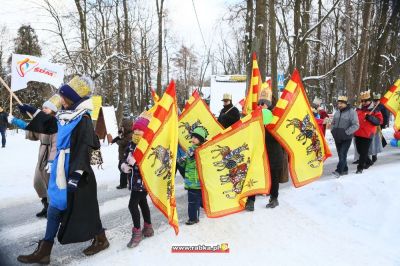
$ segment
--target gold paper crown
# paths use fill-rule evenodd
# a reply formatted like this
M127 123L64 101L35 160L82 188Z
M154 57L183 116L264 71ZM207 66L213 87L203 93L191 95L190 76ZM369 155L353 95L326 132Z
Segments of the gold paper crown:
M373 93L373 99L376 100L380 100L381 98L381 94L379 93Z
M360 100L370 100L371 98L370 90L362 92L360 94Z
M232 102L232 95L228 93L224 93L223 96L223 100L231 100Z
M338 101L347 102L348 101L348 97L346 96L339 96L338 99Z
M90 77L84 76L74 76L76 77L72 78L68 84L81 98L85 97L89 95L93 87L93 82Z
M263 82L265 83L262 83L261 89L258 100L266 100L271 101L272 99L272 91L268 83L267 82Z

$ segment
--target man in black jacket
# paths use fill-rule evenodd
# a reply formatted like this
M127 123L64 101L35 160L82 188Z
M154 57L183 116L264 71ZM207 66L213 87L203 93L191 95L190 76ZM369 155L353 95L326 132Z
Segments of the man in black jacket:
M6 142L6 137L5 133L7 128L8 123L7 118L8 114L5 112L4 111L2 107L0 107L0 132L2 139L2 148L5 148Z
M235 123L240 120L240 113L238 109L232 104L232 95L230 94L225 93L222 100L224 106L220 113L219 118L218 116L218 121L224 128L228 128L229 127Z

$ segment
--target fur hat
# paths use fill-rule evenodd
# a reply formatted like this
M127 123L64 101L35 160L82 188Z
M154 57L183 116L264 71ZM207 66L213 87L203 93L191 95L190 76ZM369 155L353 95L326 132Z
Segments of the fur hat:
M191 136L196 138L202 143L204 143L205 142L208 135L208 131L203 127L197 127L192 131Z
M362 92L360 94L360 100L364 100L366 101L371 100L371 97L370 90Z
M232 100L232 95L228 93L224 93L223 96L223 97L222 101L227 100L233 101Z
M59 94L55 94L51 97L45 102L43 103L42 107L45 107L51 110L56 113L57 111L61 109L61 98Z
M348 97L346 96L339 96L337 101L340 102L346 103L347 105L348 101Z
M145 111L140 114L137 120L133 123L132 127L132 131L137 130L145 131L145 129L147 129L149 123L151 118L151 114L147 111Z
M72 103L76 103L80 101L84 98L89 96L94 87L94 84L91 78L87 76L74 76L68 83L61 86L59 90L59 94L63 97L69 99Z

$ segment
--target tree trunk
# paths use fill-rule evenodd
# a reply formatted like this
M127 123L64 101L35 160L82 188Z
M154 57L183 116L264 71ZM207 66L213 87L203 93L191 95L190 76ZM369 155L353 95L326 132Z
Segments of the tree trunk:
M261 76L263 81L265 80L266 74L266 61L267 57L266 48L266 32L267 27L266 18L266 0L256 0L256 4L255 25L255 34L258 40L257 55L258 64Z
M351 4L351 0L346 0L345 5L345 11L347 15L345 18L345 58L349 57L352 53L351 45L352 41L351 26L351 18L353 13ZM351 61L345 65L344 72L345 89L343 93L345 96L347 90L347 95L349 99L354 99L355 93L353 82L353 73Z
M162 86L161 82L162 76L162 59L163 39L163 29L162 25L163 21L163 8L164 0L160 0L160 4L158 0L156 0L157 7L158 23L158 57L157 78L157 91L158 95L162 95Z
M271 72L271 76L272 92L276 99L278 99L277 75L277 55L276 34L276 28L275 7L275 0L269 0L269 26L270 48L270 52Z

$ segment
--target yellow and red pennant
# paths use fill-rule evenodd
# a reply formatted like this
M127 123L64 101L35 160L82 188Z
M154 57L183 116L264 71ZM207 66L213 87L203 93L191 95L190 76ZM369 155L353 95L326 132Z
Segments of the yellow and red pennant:
M262 114L260 108L251 114L245 117L204 144L196 150L196 162L200 180L202 186L203 204L206 213L208 217L219 217L238 212L244 209L246 198L252 195L269 193L271 181L269 163L265 143L265 131L262 119Z
M293 183L295 187L299 187L314 181L322 175L324 161L331 156L331 152L320 128L312 112L298 71L296 69L272 112L274 118L267 128L286 150L289 155L289 167Z
M185 106L183 111L179 117L179 133L178 137L179 143L184 151L187 151L191 145L191 134L193 130L197 127L203 127L208 133L208 139L210 139L222 131L224 127L222 127L211 113L207 105L204 101L200 96L197 90L195 90L192 95L189 99Z
M390 87L390 88L385 94L381 100L381 104L382 102L388 110L393 114L395 118L395 122L394 126L396 130L400 130L400 114L399 116L400 108L400 79L398 79L393 86Z
M133 155L138 164L147 190L154 204L167 218L169 223L174 229L177 235L179 231L178 222L178 217L176 208L175 189L175 175L178 140L178 120L175 84L172 80L162 98L156 104L154 113L144 134L137 146Z
M243 114L245 115L250 114L253 110L257 109L257 105L258 101L259 93L261 89L262 84L262 80L258 66L256 54L254 51L252 57L253 58L252 65L252 72L248 90L247 89L247 93L243 110Z
M155 104L160 100L160 98L156 92L153 88L150 88L152 97Z

